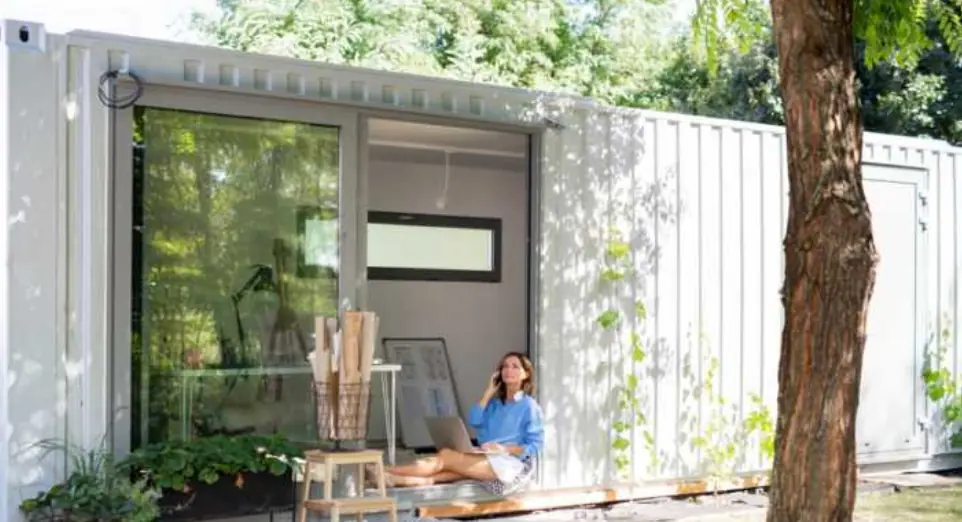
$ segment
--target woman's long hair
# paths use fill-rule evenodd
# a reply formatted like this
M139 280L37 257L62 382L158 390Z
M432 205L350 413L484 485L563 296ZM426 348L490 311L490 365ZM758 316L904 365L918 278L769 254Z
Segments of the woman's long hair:
M500 380L501 371L506 360L513 357L518 359L522 368L527 376L521 383L521 389L525 394L533 397L535 388L535 378L533 365L529 358L525 354L518 352L508 352L502 357L498 367L498 372L500 384L498 391L498 397L502 403L506 403L507 399L507 391L504 382Z

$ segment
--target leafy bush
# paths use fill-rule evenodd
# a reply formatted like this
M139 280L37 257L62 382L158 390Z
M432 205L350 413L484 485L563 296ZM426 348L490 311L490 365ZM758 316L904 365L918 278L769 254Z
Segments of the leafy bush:
M132 481L129 474L116 463L111 453L103 448L84 451L44 442L48 450L60 449L69 455L73 470L64 482L56 485L32 498L25 500L20 506L21 511L29 522L152 522L160 515L157 503L159 492L148 485L146 480Z
M173 441L152 444L133 452L123 463L123 467L133 476L141 476L157 487L185 491L189 489L190 482L195 481L213 485L221 476L232 476L247 472L256 473L267 471L274 475L281 475L291 470L291 458L302 454L299 448L280 436L241 435L237 436L216 435L187 441Z

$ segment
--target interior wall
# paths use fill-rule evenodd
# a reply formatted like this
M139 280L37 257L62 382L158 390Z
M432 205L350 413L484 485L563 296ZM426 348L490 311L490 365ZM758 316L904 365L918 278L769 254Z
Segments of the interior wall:
M446 341L456 389L463 415L483 391L503 352L526 349L526 273L527 165L524 159L452 154L446 207L438 210L437 204L444 182L444 154L439 152L378 146L370 148L368 210L501 218L502 222L502 281L498 283L413 281L368 281L368 307L380 316L377 356L384 357L381 341L384 337L443 337ZM379 386L374 385L369 439L386 439Z

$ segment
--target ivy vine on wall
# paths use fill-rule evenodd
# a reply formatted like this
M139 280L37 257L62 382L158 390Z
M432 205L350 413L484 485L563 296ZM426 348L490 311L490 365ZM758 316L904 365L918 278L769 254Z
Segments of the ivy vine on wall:
M615 305L603 311L595 320L602 329L614 331L627 328L627 359L630 368L623 384L616 391L616 410L611 427L613 433L612 446L616 471L623 477L629 474L632 462L631 437L633 429L640 428L643 442L653 456L650 463L652 467L657 465L654 455L655 439L648 426L647 418L644 413L643 395L637 370L647 359L648 354L643 344L639 329L648 315L643 301L634 301L629 309L624 303L631 301L625 298L630 294L631 277L633 267L631 245L623 240L619 231L614 229L607 244L605 254L605 266L600 273L600 283L613 292Z
M952 339L951 320L946 315L942 322L943 326L940 331L935 351L928 351L921 376L926 389L926 395L940 410L942 422L947 429L951 431L950 440L950 445L953 449L962 447L962 430L959 426L959 421L962 421L962 385L947 366L946 361Z
M611 426L613 462L619 476L626 477L632 468L632 434L640 432L640 438L649 456L647 467L649 474L658 473L659 459L655 438L645 413L648 398L639 376L649 355L640 332L648 317L644 302L630 300L634 281L632 248L617 229L612 229L606 246L604 266L599 276L602 289L610 292L612 305L601 312L595 319L597 325L608 332L626 334L621 336L628 343L615 343L626 351L618 357L629 367L623 383L615 391L615 409ZM714 383L719 366L718 358L708 358L706 375L694 375L688 362L685 366L687 370L681 378L689 379L692 392L689 398L708 406L707 417L701 422L695 421L687 438L694 450L701 454L699 468L710 477L715 490L723 479L732 477L739 466L743 464L751 441L755 440L764 462L770 462L774 452L774 426L772 412L759 395L749 394L749 403L742 414L737 403L729 402L715 390Z

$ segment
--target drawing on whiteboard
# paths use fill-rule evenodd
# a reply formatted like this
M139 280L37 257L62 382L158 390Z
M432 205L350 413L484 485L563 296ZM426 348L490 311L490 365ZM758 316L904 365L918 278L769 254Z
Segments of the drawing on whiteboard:
M391 362L402 366L398 378L400 437L404 446L410 448L433 448L433 442L427 429L424 419L430 416L462 416L455 384L452 379L452 374L445 341L443 338L384 338L382 342L386 358Z
M453 410L453 405L446 398L444 394L444 389L435 387L430 389L432 409L436 417L441 417L452 416L456 414Z
M443 381L449 379L447 368L448 361L446 355L442 349L438 347L424 349L421 353L430 380L439 380Z
M402 408L406 415L410 415L418 417L425 417L427 412L424 405L422 390L415 386L401 386L400 389L403 399Z
M397 363L402 365L400 376L401 380L416 380L418 377L418 369L415 363L415 355L412 348L409 346L398 346L395 350L397 358Z

